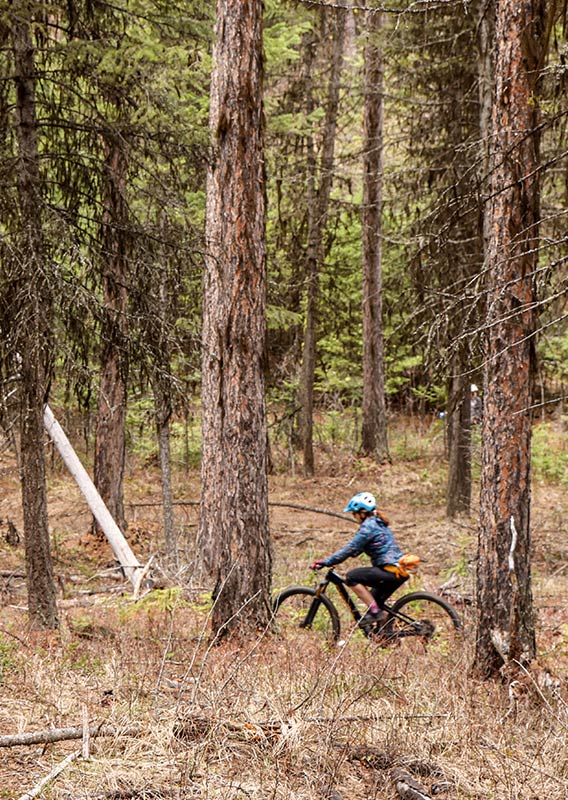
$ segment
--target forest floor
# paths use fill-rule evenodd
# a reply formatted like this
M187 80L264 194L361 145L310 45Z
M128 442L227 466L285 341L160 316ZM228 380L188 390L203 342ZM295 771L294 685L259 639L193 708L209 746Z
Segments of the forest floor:
M23 543L17 543L7 521L22 531L19 489L14 465L5 453L0 460L0 606L0 736L81 725L84 719L111 734L92 739L89 758L76 757L41 793L48 800L179 798L288 800L396 798L396 769L406 769L431 797L564 800L568 795L568 498L561 486L533 484L533 589L537 614L538 659L518 684L479 681L472 673L473 619L472 600L476 549L476 515L451 522L445 518L445 465L439 442L380 467L329 447L318 450L317 476L310 480L283 470L270 478L270 501L340 511L355 490L374 490L404 550L418 552L425 560L413 586L438 591L448 580L466 624L464 636L449 649L405 645L381 647L348 630L345 646L333 647L317 639L285 641L270 632L253 640L212 645L208 628L208 587L196 584L191 574L197 518L196 505L176 506L183 568L176 576L161 568L160 509L143 504L159 502L159 477L153 465L131 467L126 486L129 543L141 562L153 556L161 588L134 601L128 584L119 576L108 546L93 545L85 502L55 459L49 475L49 509L61 625L56 632L37 632L27 626ZM290 584L314 584L307 566L314 557L330 554L355 531L350 521L281 505L271 506L275 590ZM82 750L80 739L0 749L0 798L19 799L68 756ZM176 500L198 500L198 472L176 474Z

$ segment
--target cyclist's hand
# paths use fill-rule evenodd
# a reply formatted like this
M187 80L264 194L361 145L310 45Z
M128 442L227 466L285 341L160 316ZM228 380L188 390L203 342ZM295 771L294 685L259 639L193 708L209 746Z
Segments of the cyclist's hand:
M310 569L316 571L321 569L325 566L324 561L323 559L317 559L311 564Z

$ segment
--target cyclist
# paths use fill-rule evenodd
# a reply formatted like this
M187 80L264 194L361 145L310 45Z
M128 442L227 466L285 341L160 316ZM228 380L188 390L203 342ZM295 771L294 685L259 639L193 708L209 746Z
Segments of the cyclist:
M346 574L346 582L367 607L367 611L359 623L362 628L385 620L387 612L381 612L379 604L388 598L408 578L400 575L398 564L403 555L389 527L388 520L377 510L375 496L369 492L362 492L351 497L343 513L351 513L361 525L352 539L335 553L323 559L316 559L310 567L315 570L333 566L365 552L371 558L371 566L352 569ZM372 592L367 587L372 587Z
M481 424L483 415L483 407L482 400L478 393L479 390L476 384L471 384L470 390L471 394L470 404L471 409L470 414L471 418L471 422L473 425L477 425Z

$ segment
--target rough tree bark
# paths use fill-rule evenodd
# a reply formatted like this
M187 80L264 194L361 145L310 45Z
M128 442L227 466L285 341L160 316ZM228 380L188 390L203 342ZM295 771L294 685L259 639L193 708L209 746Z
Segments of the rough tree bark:
M106 139L106 155L104 167L104 204L102 222L103 246L101 256L101 267L104 297L99 392L95 439L94 470L94 484L118 526L124 531L126 522L124 513L123 482L125 463L125 425L127 394L128 360L127 338L128 332L127 310L128 300L127 277L127 245L126 235L128 214L126 200L127 160L124 146L117 134L109 134Z
M18 268L19 275L18 317L16 324L15 347L20 359L21 395L20 432L21 438L21 477L29 615L32 626L51 628L58 626L55 587L51 560L47 510L47 495L44 450L43 406L47 399L51 359L50 330L50 291L46 273L46 261L42 231L42 206L35 94L35 55L31 32L32 21L27 3L14 2L12 6L12 37L16 98L18 157L16 166L20 217Z
M213 627L218 636L255 630L268 624L270 618L271 550L268 525L267 440L264 375L266 288L264 129L262 97L262 0L218 0L211 92L210 128L213 148L208 175L206 223L206 261L203 302L201 518L198 535L198 555L202 567L215 577Z
M530 567L530 491L531 393L535 323L535 289L534 276L538 252L539 196L538 176L539 154L538 127L539 116L536 89L543 49L544 3L539 0L501 0L495 8L494 83L491 124L490 193L486 203L488 241L487 358L484 385L484 408L480 520L477 587L478 607L475 670L485 678L496 674L505 660L529 660L535 656L535 640Z
M384 370L384 346L382 320L382 204L384 100L383 96L384 74L381 49L377 38L381 29L381 13L369 14L365 52L364 146L363 211L363 357L362 451L380 463L389 460L386 412Z

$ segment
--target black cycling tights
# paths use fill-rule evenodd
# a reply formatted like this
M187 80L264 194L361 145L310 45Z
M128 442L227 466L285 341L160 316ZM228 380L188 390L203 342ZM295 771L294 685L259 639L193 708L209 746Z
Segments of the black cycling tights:
M348 586L353 586L357 584L362 584L370 589L373 596L377 602L384 601L400 586L408 579L406 578L400 578L391 572L378 567L361 567L349 571L346 575L346 582Z

